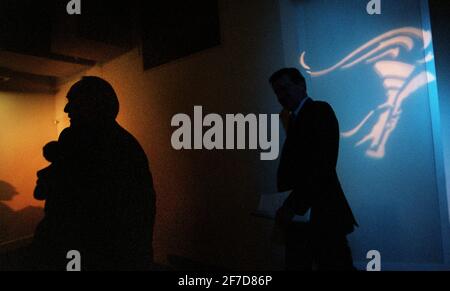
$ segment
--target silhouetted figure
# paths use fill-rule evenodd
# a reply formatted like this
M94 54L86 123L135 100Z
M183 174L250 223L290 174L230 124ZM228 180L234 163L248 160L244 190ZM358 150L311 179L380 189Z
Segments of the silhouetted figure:
M292 248L292 241L298 241L295 236L308 236L303 238L303 243L298 245L298 249L291 252L301 261L294 264L291 258L287 257L288 269L312 269L313 264L320 270L353 270L353 263L351 253L346 236L352 232L357 224L341 187L336 171L340 135L338 123L333 110L330 105L324 102L314 101L307 95L305 79L296 68L287 68L276 72L271 76L270 81L279 102L284 108L280 116L287 131L287 137L282 152L278 172L278 188L280 192L292 191L282 207L277 211L277 223L285 228L288 232L288 246ZM297 226L291 221L294 215L304 215L310 210L309 224Z
M51 196L54 195L55 190L56 174L56 165L59 155L58 142L53 141L46 144L43 149L43 155L46 160L51 163L49 166L37 172L37 176L38 178L34 192L34 198L38 200L46 200L46 208L48 207L48 203L51 199Z
M41 225L37 230L33 247L35 256L34 260L39 262L35 267L41 269L65 269L67 262L66 255L69 250L78 250L81 254L81 270L146 270L151 269L153 258L152 239L155 214L155 195L152 178L146 155L136 139L115 121L120 106L116 94L110 84L98 77L85 77L71 87L67 95L68 102L64 110L69 116L71 125L60 134L58 142L59 159L55 165L56 181L54 205L47 213L43 221L45 232L42 236L39 232Z
M58 217L55 215L58 211L57 207L61 207L57 203L58 199L57 194L58 189L58 162L61 158L60 148L57 141L52 141L43 146L43 156L51 164L45 168L38 171L36 176L38 177L34 191L34 198L41 201L45 200L45 205L44 209L45 213L44 217L36 227L34 236L33 247L37 253L33 255L30 260L32 260L35 268L42 269L55 269L56 263L51 261L51 253L55 247L50 242L54 236L60 235L54 230L58 229L54 226L58 221Z

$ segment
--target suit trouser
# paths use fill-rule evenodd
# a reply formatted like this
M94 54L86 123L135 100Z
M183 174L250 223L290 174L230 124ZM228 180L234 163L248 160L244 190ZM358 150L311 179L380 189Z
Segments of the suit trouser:
M292 271L325 270L355 270L352 257L351 251L347 240L346 235L337 233L318 233L313 231L309 223L292 223L289 227L287 232L286 247L286 270Z

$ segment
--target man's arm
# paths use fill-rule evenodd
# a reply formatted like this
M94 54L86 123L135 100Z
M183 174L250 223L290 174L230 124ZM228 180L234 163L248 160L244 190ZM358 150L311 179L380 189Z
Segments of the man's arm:
M337 160L339 141L339 129L338 122L330 105L324 103L320 103L316 105L314 116L311 122L312 131L311 142L313 143L312 150L306 154L309 154L308 160L310 161L309 170L309 175L303 177L302 185L296 185L277 215L277 219L280 223L287 222L295 215L304 215L310 208L315 201L321 200L332 182Z

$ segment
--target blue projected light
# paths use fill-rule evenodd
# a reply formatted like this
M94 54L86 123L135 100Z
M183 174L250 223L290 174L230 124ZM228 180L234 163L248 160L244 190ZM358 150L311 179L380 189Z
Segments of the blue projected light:
M286 61L289 66L300 66L308 82L308 93L313 99L326 101L331 104L339 121L341 136L339 158L337 170L344 190L360 226L349 238L355 260L365 266L367 251L374 250L380 251L384 264L383 269L406 270L441 269L450 266L449 206L446 199L444 168L441 142L437 85L431 29L425 0L407 0L383 1L382 15L368 15L366 11L366 1L354 0L323 0L305 1L293 0L286 2L282 19Z
M371 127L370 132L362 137L355 145L360 146L369 142L369 147L366 151L367 156L373 158L383 158L390 135L394 132L401 117L403 102L415 92L429 83L435 81L435 76L423 68L425 63L433 61L434 57L431 52L424 57L412 62L400 61L400 54L407 54L416 49L422 52L431 45L431 32L412 27L405 27L389 31L371 40L352 52L332 67L319 71L313 71L305 61L305 52L301 53L300 62L301 66L313 77L320 77L337 71L350 69L357 65L371 65L376 72L385 91L385 102L370 111L357 126L350 130L342 133L342 137L349 138L357 135L365 130L371 119L378 119Z

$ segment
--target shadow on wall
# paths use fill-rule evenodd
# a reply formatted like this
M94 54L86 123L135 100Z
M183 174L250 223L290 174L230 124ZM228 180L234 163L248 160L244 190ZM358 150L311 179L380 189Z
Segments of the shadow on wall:
M0 251L3 246L25 237L33 235L36 227L39 222L43 217L43 208L30 206L19 211L15 211L8 206L4 202L13 200L12 199L19 194L13 186L7 182L0 180Z

